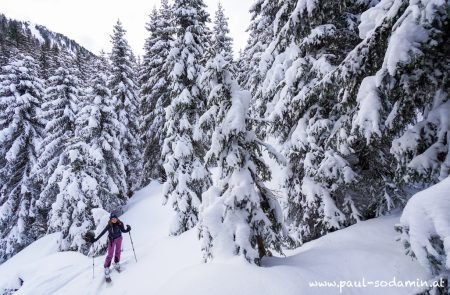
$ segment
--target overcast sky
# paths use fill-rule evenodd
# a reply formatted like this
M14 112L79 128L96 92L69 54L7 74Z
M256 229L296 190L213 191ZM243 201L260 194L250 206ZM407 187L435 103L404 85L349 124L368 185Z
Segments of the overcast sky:
M102 49L110 51L110 37L113 26L119 17L127 31L127 38L134 51L138 54L142 54L142 49L146 35L145 24L148 20L148 16L154 6L159 6L159 0L39 0L0 0L0 12L11 18L29 21L43 25L53 31L61 33L74 40L93 52L97 53ZM250 19L249 8L254 0L222 0L223 5L230 20L230 28L236 52L245 46L247 38L246 30ZM212 19L219 0L204 0L208 7Z

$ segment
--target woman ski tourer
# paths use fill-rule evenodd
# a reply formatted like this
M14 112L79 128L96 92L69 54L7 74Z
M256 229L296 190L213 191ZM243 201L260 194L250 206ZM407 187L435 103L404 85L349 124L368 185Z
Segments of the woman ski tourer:
M122 240L122 233L126 233L132 230L130 225L125 226L123 222L119 220L116 214L112 213L110 216L109 222L102 232L96 238L92 237L91 242L93 243L97 241L108 231L108 249L106 258L104 264L104 269L106 278L109 279L110 277L110 268L113 257L114 257L114 268L120 272L120 260Z

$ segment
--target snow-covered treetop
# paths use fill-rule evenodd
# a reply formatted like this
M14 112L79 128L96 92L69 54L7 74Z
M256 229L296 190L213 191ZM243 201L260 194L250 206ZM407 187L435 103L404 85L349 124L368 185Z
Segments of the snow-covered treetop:
M229 36L230 32L228 24L228 18L225 14L225 11L220 1L215 16L213 30L213 47L215 52L224 54L226 59L230 61L233 59L233 48L232 50L233 39Z
M194 33L204 33L200 31L204 29L203 25L209 21L209 15L206 10L206 6L203 0L175 0L173 6L173 12L175 21L179 28L177 32L178 36L184 36L187 31Z
M133 73L133 69L131 61L131 50L129 45L125 37L126 31L123 27L119 19L113 29L113 34L111 37L112 49L110 57L112 66L113 78L113 83L118 83L118 81L122 81L124 79L130 82L130 77L123 77L121 73Z

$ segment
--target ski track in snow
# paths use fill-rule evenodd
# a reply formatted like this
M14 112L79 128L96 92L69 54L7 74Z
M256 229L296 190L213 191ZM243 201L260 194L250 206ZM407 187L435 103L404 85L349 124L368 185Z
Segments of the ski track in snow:
M44 237L31 245L11 259L0 266L0 291L7 286L13 286L19 276L25 283L15 294L19 295L60 294L68 295L73 294L124 294L189 294L204 295L208 294L285 295L312 294L340 294L337 288L310 288L308 282L316 280L393 280L415 280L428 278L425 272L416 261L405 255L402 245L395 241L397 234L394 230L394 226L399 220L399 213L367 221L327 235L317 240L310 242L295 250L286 251L286 257L272 257L263 260L263 267L257 267L244 262L240 258L203 264L196 228L177 237L168 237L170 221L173 214L170 207L162 207L162 185L154 183L140 191L130 200L125 213L120 219L133 227L131 232L136 252L138 263L135 262L128 233L124 235L122 258L123 271L119 274L116 270L111 271L112 284L106 284L102 267L105 256L95 258L95 279L92 278L92 259L75 252L56 253L56 234ZM408 295L413 293L413 289L405 288L345 288L341 294L377 294Z

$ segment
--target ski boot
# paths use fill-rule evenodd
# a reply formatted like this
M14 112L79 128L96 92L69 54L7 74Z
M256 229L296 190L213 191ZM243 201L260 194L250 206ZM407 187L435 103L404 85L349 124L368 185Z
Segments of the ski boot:
M110 269L108 268L104 268L105 275L105 279L107 283L110 283L111 281L110 273Z

